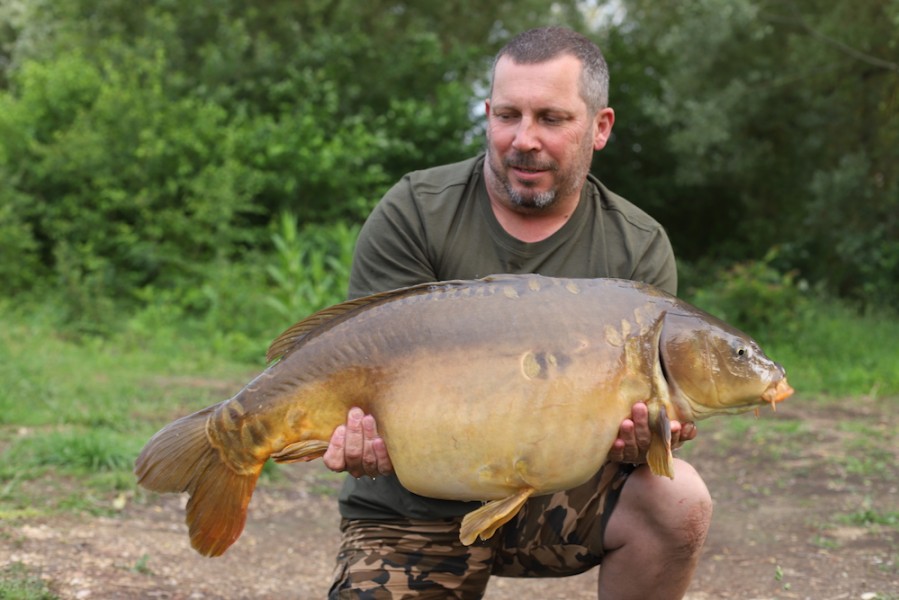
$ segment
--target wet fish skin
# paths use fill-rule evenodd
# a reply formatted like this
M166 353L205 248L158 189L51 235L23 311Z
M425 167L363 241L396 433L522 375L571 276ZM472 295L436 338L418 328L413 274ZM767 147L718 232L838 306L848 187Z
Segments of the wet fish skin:
M140 485L159 492L189 492L187 518L193 547L211 557L224 552L240 535L256 479L268 457L283 463L320 458L334 429L344 422L349 408L356 405L375 416L401 483L416 494L448 499L491 501L463 521L462 542L488 536L515 514L528 497L574 487L589 478L604 462L620 426L635 402L647 401L654 435L647 462L654 473L673 476L668 420L692 421L715 414L741 412L781 400L792 393L781 366L768 359L751 338L715 318L653 287L621 279L572 280L526 275L420 285L336 305L299 322L274 341L267 357L279 360L230 399L169 424L150 440L135 464Z

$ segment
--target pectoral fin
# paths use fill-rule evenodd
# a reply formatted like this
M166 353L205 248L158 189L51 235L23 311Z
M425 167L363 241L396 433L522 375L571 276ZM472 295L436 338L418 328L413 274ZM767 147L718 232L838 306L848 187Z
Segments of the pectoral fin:
M667 407L670 402L670 394L661 363L661 336L667 312L662 312L654 323L648 337L651 342L649 348L651 358L651 396L647 404L649 412L649 423L652 436L647 455L647 463L652 473L656 475L664 475L672 479L674 478L674 470L673 457L671 449L671 427Z
M465 515L461 524L460 539L463 544L470 545L480 536L483 541L492 537L496 530L515 516L525 502L534 492L533 488L528 487L520 489L518 493L502 499L491 501L480 508Z
M286 446L278 452L272 454L270 458L279 463L304 462L313 460L323 456L329 445L328 441L316 440L308 440L290 444Z
M652 437L649 449L647 453L647 462L652 473L656 475L664 475L672 479L674 478L673 456L671 449L671 428L669 419L664 404L650 405L650 426L652 433Z

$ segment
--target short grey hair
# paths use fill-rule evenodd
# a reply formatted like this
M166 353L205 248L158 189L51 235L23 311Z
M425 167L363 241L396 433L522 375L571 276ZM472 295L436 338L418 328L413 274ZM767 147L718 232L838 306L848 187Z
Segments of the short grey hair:
M607 64L601 51L597 45L585 36L570 29L562 27L544 27L525 31L512 39L496 54L491 71L491 97L496 66L502 56L507 56L517 64L535 64L545 62L566 54L574 56L581 62L580 94L590 110L594 113L608 106L609 84L609 76Z

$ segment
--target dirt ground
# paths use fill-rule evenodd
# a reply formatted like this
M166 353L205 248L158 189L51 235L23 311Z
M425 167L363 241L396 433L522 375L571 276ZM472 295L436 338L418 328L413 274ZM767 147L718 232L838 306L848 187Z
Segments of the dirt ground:
M715 514L703 558L687 598L691 600L728 599L899 600L899 470L899 419L889 411L894 402L859 399L824 406L794 397L773 414L766 410L760 421L776 421L778 428L764 427L751 416L733 417L750 421L738 434L722 420L700 424L700 436L685 453L705 478L715 500ZM222 558L205 559L190 549L183 520L184 498L153 496L139 502L127 496L114 517L95 517L74 515L18 519L0 523L0 573L16 564L41 577L60 598L224 599L325 598L337 541L334 491L338 484L319 463L285 468L287 481L261 485L251 503L246 532ZM595 598L596 570L572 578L541 580L492 579L487 600Z

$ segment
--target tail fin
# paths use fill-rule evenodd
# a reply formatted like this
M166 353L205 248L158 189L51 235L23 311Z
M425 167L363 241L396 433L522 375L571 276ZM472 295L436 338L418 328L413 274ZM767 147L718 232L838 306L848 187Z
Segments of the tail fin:
M147 489L158 492L187 492L191 495L187 505L186 522L188 524L192 546L200 553L207 556L219 556L238 539L244 528L248 505L263 465L248 474L239 474L221 460L220 454L210 443L206 433L206 422L217 406L212 406L171 423L154 435L137 458L134 471L138 478L138 483Z

